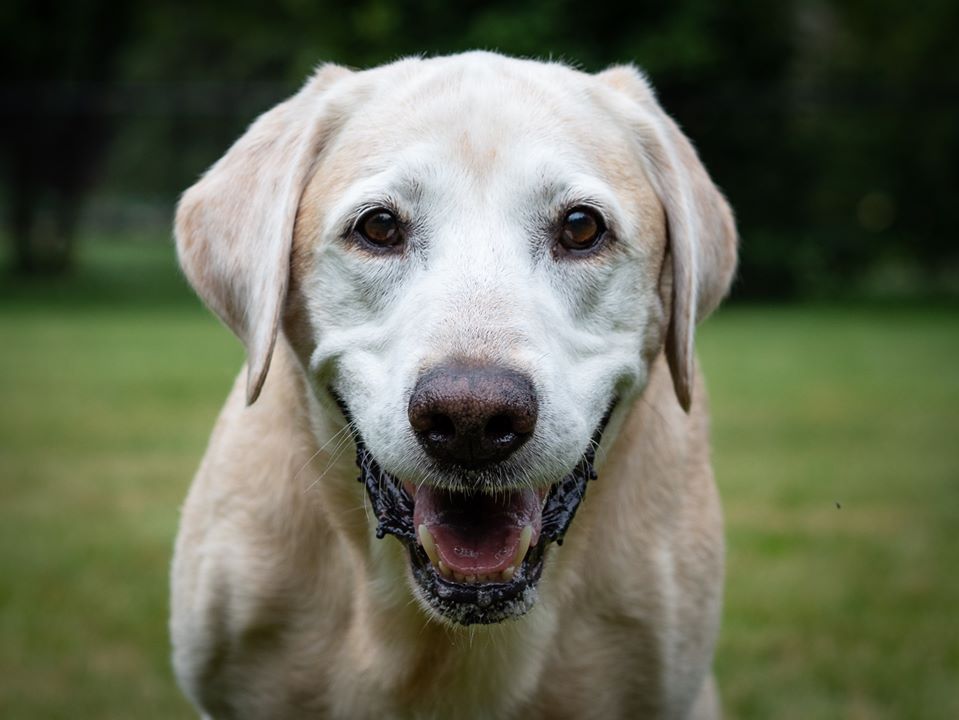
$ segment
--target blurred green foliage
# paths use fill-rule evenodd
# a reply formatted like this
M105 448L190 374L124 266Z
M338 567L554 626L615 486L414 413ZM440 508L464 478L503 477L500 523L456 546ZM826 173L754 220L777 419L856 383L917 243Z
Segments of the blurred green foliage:
M41 231L56 235L59 225L41 222L48 214L68 220L77 208L55 211L94 193L129 209L127 224L142 222L137 207L162 208L148 220L166 224L176 195L217 158L255 116L295 90L312 68L323 59L363 68L409 54L436 54L483 47L511 54L564 59L590 71L620 62L635 62L648 71L665 105L696 143L707 166L736 209L743 242L741 271L735 294L742 298L829 297L851 292L925 294L959 291L959 253L950 233L959 223L957 168L959 152L959 46L952 37L959 24L959 4L949 0L910 3L899 0L788 0L777 3L654 0L625 6L564 0L423 1L397 0L280 0L274 3L114 3L101 0L56 4L11 0L1 9L5 68L2 114L13 160L6 162L3 189L11 219L23 215L22 203L33 202ZM54 161L57 167L30 198L22 199L23 178Z

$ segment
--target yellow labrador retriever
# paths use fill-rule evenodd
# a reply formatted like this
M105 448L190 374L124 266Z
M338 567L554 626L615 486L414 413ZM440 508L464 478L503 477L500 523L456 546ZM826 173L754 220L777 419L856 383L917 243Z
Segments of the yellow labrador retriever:
M677 126L664 114L642 74L630 66L590 75L559 65L472 52L454 57L405 60L364 72L323 65L295 96L265 114L182 198L175 223L180 264L198 294L246 345L249 363L226 402L183 510L172 573L172 630L176 676L190 699L210 718L716 718L720 712L710 668L720 613L724 554L721 515L710 465L706 398L694 362L694 328L726 294L736 264L736 233L730 210Z

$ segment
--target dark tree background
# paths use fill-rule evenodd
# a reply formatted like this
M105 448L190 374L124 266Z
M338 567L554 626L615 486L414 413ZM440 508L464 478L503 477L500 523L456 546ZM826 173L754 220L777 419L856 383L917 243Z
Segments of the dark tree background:
M740 298L834 297L850 293L955 293L959 287L959 251L951 233L959 224L957 165L959 158L959 3L949 0L913 3L884 0L788 0L777 3L656 0L619 7L560 0L497 0L493 2L282 0L272 3L167 3L84 1L65 3L7 0L0 11L3 69L0 103L3 149L0 182L11 265L20 273L68 271L78 231L96 231L96 222L80 223L83 208L107 198L113 207L153 208L153 223L166 227L177 194L217 157L257 114L292 92L321 59L363 68L409 54L437 54L481 47L518 55L566 59L591 72L619 62L636 62L650 74L664 105L694 140L712 174L736 208L743 243L741 272L734 294Z

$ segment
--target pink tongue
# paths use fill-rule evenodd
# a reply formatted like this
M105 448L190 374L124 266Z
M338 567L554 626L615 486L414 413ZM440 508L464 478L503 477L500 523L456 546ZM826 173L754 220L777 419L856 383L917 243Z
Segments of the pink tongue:
M530 546L536 545L541 529L541 496L533 490L516 490L504 495L492 496L484 494L466 495L423 485L414 491L414 527L425 524L434 539L439 556L445 565L455 572L465 575L491 574L501 572L511 565L524 527L531 524L533 531Z

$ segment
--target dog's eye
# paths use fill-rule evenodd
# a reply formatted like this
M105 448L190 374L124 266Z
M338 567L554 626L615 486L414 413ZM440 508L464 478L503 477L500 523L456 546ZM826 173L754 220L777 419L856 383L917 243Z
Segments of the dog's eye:
M592 249L600 242L606 229L605 225L601 217L594 211L588 208L578 207L569 211L565 216L559 240L560 244L569 251L580 252Z
M385 247L392 247L400 243L402 239L398 221L392 213L382 208L376 208L364 214L357 223L356 229L365 240L374 245Z

